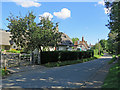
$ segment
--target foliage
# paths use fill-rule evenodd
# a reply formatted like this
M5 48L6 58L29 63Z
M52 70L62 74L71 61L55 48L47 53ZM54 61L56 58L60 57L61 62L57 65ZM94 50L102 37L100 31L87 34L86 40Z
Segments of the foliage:
M56 27L59 25L56 23L55 27L53 22L48 19L50 18L45 18L41 17L40 23L38 24L38 28L33 32L32 37L32 42L29 43L30 46L32 43L36 43L35 44L31 46L35 48L34 49L36 48L41 51L41 46L44 48L48 46L57 46L57 43L61 41L61 33L57 31L56 32Z
M20 53L20 51L15 49L10 49L12 50L7 50L6 52L16 53Z
M120 71L120 67L118 63L117 63L112 67L110 68L109 73L108 72L106 79L105 77L104 85L103 83L102 88L113 88L111 89L116 88L116 89L119 88L120 90L119 84L120 86L120 84L119 80L120 81L119 75Z
M72 42L75 43L75 41L79 41L79 38L72 38Z
M4 49L1 49L1 51L4 51Z
M5 73L5 69L1 69L3 70L0 69L1 70L2 74L2 77L6 75L9 75L7 74L11 72L7 70L6 71Z
M9 28L12 35L11 37L12 41L16 43L17 46L23 48L27 50L32 50L36 49L36 48L41 50L41 46L45 47L51 45L55 46L57 43L61 41L61 33L57 32L56 30L56 26L58 26L58 23L54 23L57 25L53 25L55 24L47 18L47 19L43 17L42 16L39 24L36 24L35 20L36 16L32 13L34 12L32 12L28 13L25 17L19 16L14 17L11 13L11 16L8 16L10 17L6 19L9 21L8 28Z
M110 30L109 37L108 42L109 40L109 48L108 49L111 53L120 54L120 2L115 1L113 2L106 1L105 5L107 9L108 8L110 11L110 13L108 13L109 21L108 19L108 24L106 25ZM113 49L110 49L111 48Z
M12 14L9 18L6 19L9 21L8 28L9 28L12 35L11 37L12 41L16 43L16 45L20 48L24 48L24 50L28 52L31 51L35 50L36 48L38 51L38 53L42 51L41 47L46 48L44 47L50 46L54 46L56 47L58 42L62 41L61 40L61 34L63 33L58 32L56 29L57 26L58 28L58 23L55 23L55 26L53 22L49 20L49 16L48 18L41 17L40 22L41 23L36 24L35 20L36 16L32 13L34 12L30 12L29 14L24 17L18 16L14 17ZM40 65L40 54L38 54L38 62Z
M108 64L112 64L115 60L117 60L116 56L114 55L113 54L112 58L108 63Z
M6 19L9 21L8 28L9 28L12 35L11 37L12 41L16 43L16 44L19 48L22 47L20 48L25 48L25 45L26 47L28 40L29 42L30 34L29 32L33 32L30 30L34 30L35 27L36 29L36 23L34 22L35 16L34 17L33 12L30 12L29 14L24 17L20 16L18 16L14 17L11 13L11 17L10 15L9 18Z
M95 50L93 49L98 49L98 51L100 47L100 51L104 51L103 50L101 43L97 43L90 49Z
M50 62L64 61L67 61L72 60L70 61L80 59L93 57L93 51L80 51L82 52L78 51L44 51L46 52L42 52L41 55L41 62L42 64Z
M99 41L101 42L100 43L103 49L103 50L107 50L108 46L107 48L107 40L103 39Z

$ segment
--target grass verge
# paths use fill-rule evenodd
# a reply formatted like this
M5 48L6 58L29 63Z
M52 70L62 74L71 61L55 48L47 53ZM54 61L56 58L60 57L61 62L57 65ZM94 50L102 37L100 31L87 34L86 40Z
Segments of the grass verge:
M88 58L79 60L68 61L64 61L60 62L62 61L55 62L51 62L44 64L44 66L49 67L58 67L68 65L80 63L86 62L92 60L99 58L97 57L90 57L92 58Z
M112 55L112 59L107 63L110 64L111 64L117 59L115 55Z
M117 62L113 67L111 67L107 76L104 81L104 85L103 83L102 88L118 88L120 90L120 81L119 83L120 79L119 77L120 73L120 66Z

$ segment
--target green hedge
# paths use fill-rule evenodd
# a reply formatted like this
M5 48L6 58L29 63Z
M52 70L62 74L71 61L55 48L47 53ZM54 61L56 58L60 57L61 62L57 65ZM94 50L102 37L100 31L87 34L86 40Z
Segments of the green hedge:
M80 59L93 57L93 51L45 51L41 53L41 64L44 64L50 62L64 61L76 60Z

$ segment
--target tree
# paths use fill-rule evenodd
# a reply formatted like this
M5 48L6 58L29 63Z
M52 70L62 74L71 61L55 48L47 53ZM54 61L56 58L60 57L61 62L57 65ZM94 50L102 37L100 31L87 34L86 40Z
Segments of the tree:
M75 41L79 41L79 38L72 38L73 43L75 43Z
M103 51L103 49L101 43L97 43L90 49L98 49L98 51L100 46L100 50Z
M9 22L7 27L9 28L12 36L11 37L12 41L15 42L18 47L25 48L27 47L28 41L29 43L32 37L31 38L31 34L35 31L33 30L36 30L37 26L36 28L36 23L34 22L35 16L34 17L33 12L30 12L29 14L24 17L20 16L18 16L14 17L11 13L11 17L10 15L8 19L7 17L7 19Z
M56 26L58 26L58 23L54 23L57 25L54 25L52 21L50 21L47 17L47 19L43 17L42 16L39 24L36 24L35 20L34 22L36 16L32 14L34 13L32 12L29 13L29 14L24 17L20 17L16 16L18 17L11 16L8 18L7 19L9 22L8 28L9 28L12 35L11 37L14 43L15 41L16 45L21 47L27 50L31 50L32 51L36 49L38 49L39 54L38 55L38 64L40 64L40 52L42 51L42 47L45 48L43 47L50 46L57 46L57 43L61 41L61 33L56 30Z
M110 13L108 13L109 18L108 23L106 26L110 29L110 33L109 34L113 33L112 34L114 33L117 34L117 35L114 40L115 40L115 45L112 47L116 48L117 47L117 49L115 51L115 53L120 54L120 0L119 2L115 0L114 2L110 2L107 0L106 0L105 4L106 8L110 9ZM111 37L109 37L110 39L108 40L111 40Z
M100 40L100 43L103 49L103 50L107 50L107 40L103 39L104 40Z

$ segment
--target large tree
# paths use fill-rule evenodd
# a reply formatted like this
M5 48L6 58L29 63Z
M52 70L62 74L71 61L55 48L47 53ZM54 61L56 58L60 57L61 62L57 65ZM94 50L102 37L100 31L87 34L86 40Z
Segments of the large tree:
M106 0L105 7L106 5L106 9L107 7L110 11L110 13L108 13L109 18L109 22L106 26L110 29L110 33L108 34L114 35L115 34L116 35L115 40L114 38L112 39L111 35L110 37L109 35L109 39L108 39L110 43L110 39L111 40L114 40L115 45L111 47L113 47L116 48L117 46L117 49L115 50L114 48L115 52L115 53L120 54L120 1L116 0L118 1L114 0L114 2L109 2L109 0Z
M56 28L58 25L56 22L54 26L54 23L48 19L49 17L47 18L41 17L40 23L38 24L36 24L35 20L36 16L32 13L34 12L30 12L29 14L24 17L19 16L21 17L16 16L18 17L11 16L8 18L6 19L9 21L8 28L9 28L12 35L11 38L16 44L16 45L28 50L33 50L38 49L38 52L40 52L43 50L40 48L44 47L43 48L47 46L57 46L57 43L61 41L61 33L56 30ZM38 54L38 64L40 64L40 54Z

